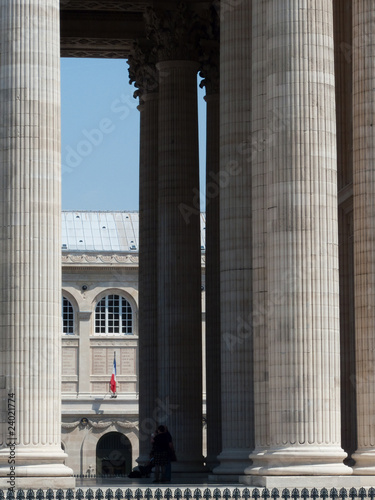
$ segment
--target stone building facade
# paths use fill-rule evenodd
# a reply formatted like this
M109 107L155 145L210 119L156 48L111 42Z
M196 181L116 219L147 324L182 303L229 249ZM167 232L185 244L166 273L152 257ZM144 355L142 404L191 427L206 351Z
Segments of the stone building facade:
M128 60L130 80L135 83L141 118L140 147L140 261L138 285L139 371L139 422L144 422L155 409L155 400L169 400L174 409L166 422L176 437L181 469L195 474L206 469L202 451L202 373L200 217L196 79L198 71L204 78L207 105L206 322L207 462L217 481L238 479L250 485L307 485L357 486L375 484L375 386L374 313L375 309L374 194L374 78L375 33L373 0L161 0L0 0L1 206L1 349L2 433L0 453L0 487L6 482L10 446L17 446L17 479L19 486L71 486L74 482L61 445L61 311L60 90L59 57L120 57ZM147 457L146 441L139 435L140 459ZM17 440L8 435L8 422L16 422ZM74 355L65 361L74 364Z
M132 213L125 214L64 212L62 226L62 284L63 306L62 363L62 442L68 457L66 463L78 475L126 475L136 463L138 448L138 384L137 380L138 348L138 214ZM116 357L117 398L111 398L109 382L113 368L114 357ZM106 453L101 457L100 439L108 442ZM114 303L99 307L108 296ZM125 318L126 325L114 325L115 321ZM109 326L109 313L116 317ZM123 310L129 304L131 309L123 314ZM118 305L114 301L114 297L121 298ZM110 442L115 437L117 442ZM103 315L105 323L102 328Z
M168 400L160 402L146 420L140 423L138 413L139 391L138 383L139 361L138 349L139 339L138 308L139 218L138 212L62 212L62 445L68 456L65 463L71 468L76 476L117 477L126 476L137 463L139 455L139 425L146 436L146 446L150 449L150 437L157 425L164 422L170 410ZM201 215L202 234L201 238L202 260L202 331L204 339L204 284L205 216ZM110 380L116 358L116 398L110 389Z

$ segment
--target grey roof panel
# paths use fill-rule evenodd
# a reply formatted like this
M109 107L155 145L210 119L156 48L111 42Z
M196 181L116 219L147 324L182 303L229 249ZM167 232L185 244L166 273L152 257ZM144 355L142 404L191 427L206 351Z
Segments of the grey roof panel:
M62 249L70 251L101 251L124 252L138 252L139 238L139 212L120 212L62 211ZM201 249L205 251L205 214L201 214Z

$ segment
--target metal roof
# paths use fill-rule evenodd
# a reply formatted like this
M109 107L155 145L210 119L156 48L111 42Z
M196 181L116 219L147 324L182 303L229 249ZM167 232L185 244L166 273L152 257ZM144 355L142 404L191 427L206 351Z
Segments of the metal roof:
M71 251L95 252L99 251L118 252L138 252L139 232L139 212L124 212L62 211L62 250ZM205 214L201 214L201 250L205 251Z

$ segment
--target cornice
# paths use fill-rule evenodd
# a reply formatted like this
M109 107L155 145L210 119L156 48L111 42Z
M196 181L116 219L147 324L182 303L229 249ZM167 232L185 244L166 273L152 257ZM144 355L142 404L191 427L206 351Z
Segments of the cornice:
M143 16L143 12L137 12L131 11L127 12L120 10L98 10L92 9L76 10L62 9L60 15L60 27L61 55L75 57L95 57L118 58L127 58L134 39L144 36L145 30Z
M64 57L69 57L88 58L92 57L103 58L127 58L133 43L131 39L108 38L78 37L61 37L61 55Z
M79 252L75 253L64 252L62 255L62 266L67 265L86 266L89 264L95 266L112 265L110 264L130 267L138 266L139 262L139 258L138 254L128 254L108 253L110 254L102 253L91 253Z
M108 266L108 270L114 267L126 267L130 269L137 269L139 264L139 254L120 254L112 253L108 254L102 253L91 253L79 252L75 253L63 252L62 257L62 267L100 267L102 268ZM205 254L201 253L201 266L205 268Z

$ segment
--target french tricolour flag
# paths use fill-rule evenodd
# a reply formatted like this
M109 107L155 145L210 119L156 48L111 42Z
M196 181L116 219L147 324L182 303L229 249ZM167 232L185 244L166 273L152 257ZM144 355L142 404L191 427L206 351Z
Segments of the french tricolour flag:
M114 354L113 367L112 374L110 382L110 386L111 392L115 394L116 392L116 358Z

